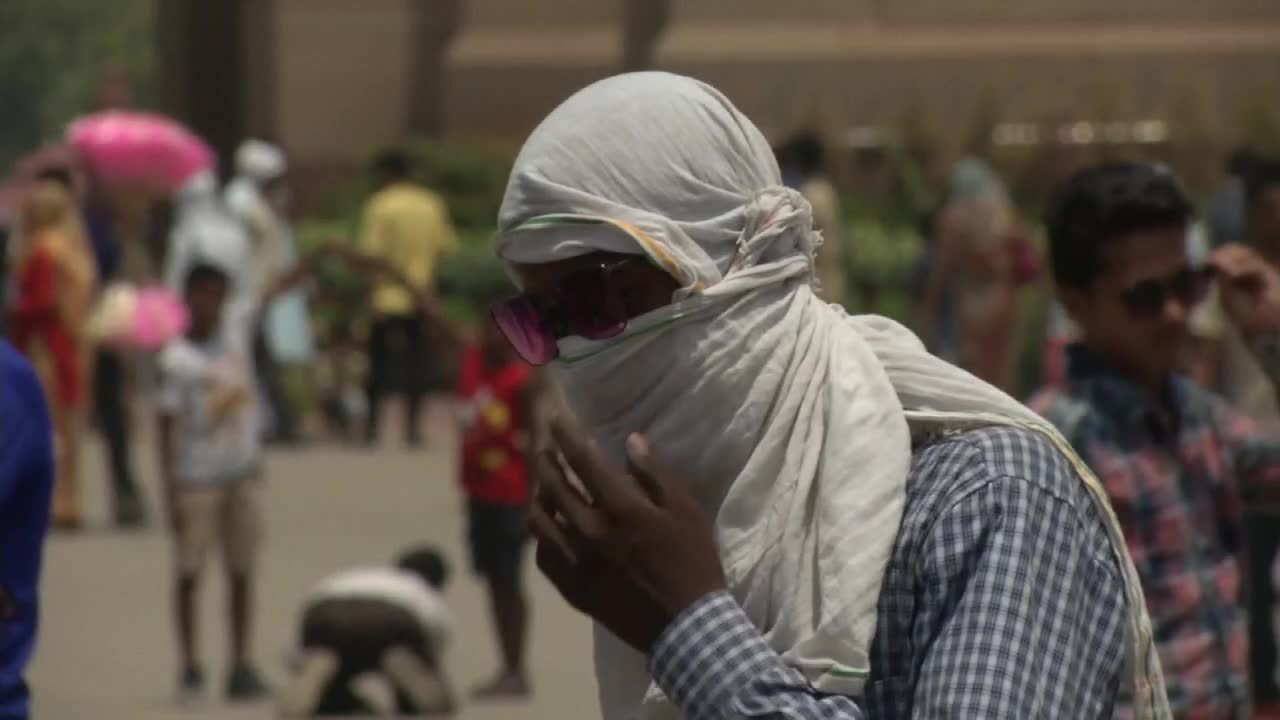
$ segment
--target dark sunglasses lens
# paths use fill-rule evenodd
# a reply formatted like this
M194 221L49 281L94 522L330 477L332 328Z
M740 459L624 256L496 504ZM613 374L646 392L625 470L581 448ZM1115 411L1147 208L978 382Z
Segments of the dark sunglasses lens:
M542 317L533 301L527 297L520 296L494 305L492 309L493 320L518 354L527 362L533 365L545 365L558 356L558 348L555 337L547 329Z
M564 317L569 333L591 340L606 339L620 334L626 327L627 319L624 306L616 290L608 280L608 275L603 268L591 268L566 275L561 281L557 302L558 308Z
M1178 275L1173 282L1173 290L1181 302L1188 307L1197 305L1205 299L1211 287L1213 278L1212 270L1208 269L1186 270Z
M1165 284L1158 280L1148 280L1125 290L1122 296L1123 301L1130 312L1136 316L1149 317L1156 315L1163 309L1167 296Z

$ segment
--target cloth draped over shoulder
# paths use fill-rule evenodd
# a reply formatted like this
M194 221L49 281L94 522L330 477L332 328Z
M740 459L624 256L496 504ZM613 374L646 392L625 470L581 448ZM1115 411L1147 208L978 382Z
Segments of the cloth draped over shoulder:
M820 691L859 696L867 679L880 588L902 515L913 433L954 431L994 424L1019 426L1046 436L1071 461L1105 521L1128 589L1129 662L1140 717L1167 717L1167 701L1137 576L1102 487L1055 429L1013 398L934 356L905 328L883 317L853 316L818 299L812 290L815 252L822 240L803 195L783 186L771 149L759 130L718 91L698 80L650 71L612 77L582 89L554 110L530 136L516 160L500 213L496 252L509 263L544 263L597 251L644 255L681 284L669 306L631 320L623 335L605 341L561 340L561 357L583 358L556 364L570 406L607 455L621 463L626 435L645 431L660 454L692 480L690 489L711 515L730 590L772 647ZM680 717L648 677L643 657L597 626L595 659L605 720Z

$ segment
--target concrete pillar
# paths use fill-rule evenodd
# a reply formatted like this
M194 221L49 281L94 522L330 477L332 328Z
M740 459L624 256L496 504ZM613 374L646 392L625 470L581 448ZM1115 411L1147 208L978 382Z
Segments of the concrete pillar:
M246 135L273 141L277 140L276 116L278 93L277 65L278 25L277 0L254 0L244 5L241 21L243 44L243 79L244 127Z
M445 63L450 43L455 36L462 18L464 0L412 0L414 37L408 69L408 109L407 128L412 135L437 136L444 130L444 96L446 77Z
M652 68L654 50L670 16L670 0L624 0L624 12L623 45L621 63L621 70L630 72Z
M228 168L235 148L243 136L245 127L244 98L242 91L243 63L242 13L245 3L241 0L220 0L216 2L197 0L159 0L157 7L157 21L159 64L163 108L188 124L216 149L222 169Z

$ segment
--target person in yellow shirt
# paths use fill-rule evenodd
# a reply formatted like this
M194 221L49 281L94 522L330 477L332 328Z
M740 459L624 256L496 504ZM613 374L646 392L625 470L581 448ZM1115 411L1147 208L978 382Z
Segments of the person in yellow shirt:
M410 163L402 151L386 151L375 160L374 169L378 190L369 198L364 209L359 238L361 252L376 264L395 268L397 278L380 275L373 285L372 304L374 315L369 337L368 416L365 439L371 444L377 443L381 400L398 386L406 398L406 443L420 445L419 409L425 389L428 350L419 298L432 288L438 259L457 249L457 239L443 199L410 180Z

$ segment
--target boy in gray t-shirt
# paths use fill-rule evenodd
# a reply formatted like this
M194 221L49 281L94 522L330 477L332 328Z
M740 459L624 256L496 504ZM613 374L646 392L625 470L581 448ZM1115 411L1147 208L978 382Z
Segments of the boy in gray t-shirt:
M190 697L203 691L204 675L195 650L195 606L199 576L211 548L220 546L226 565L230 589L230 645L233 655L226 691L231 700L257 699L269 691L249 658L252 576L262 534L259 468L261 449L251 366L241 322L224 314L230 282L226 272L212 265L195 263L186 274L184 290L191 321L188 333L165 347L160 356L161 388L159 407L160 462L175 550L177 577L175 587L176 620L182 662L180 692Z

